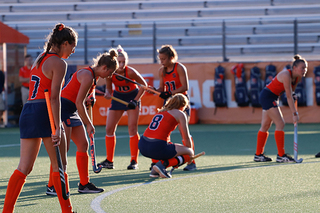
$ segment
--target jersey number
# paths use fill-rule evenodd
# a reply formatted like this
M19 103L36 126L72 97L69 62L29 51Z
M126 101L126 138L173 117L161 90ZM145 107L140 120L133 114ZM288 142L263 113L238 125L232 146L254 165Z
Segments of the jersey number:
M122 92L126 92L126 91L130 90L130 87L128 86L119 86L118 89L118 91Z
M38 89L40 84L40 78L38 76L32 75L31 80L32 81L34 81L35 82L33 92L32 90L32 94L31 99L37 98L36 97L37 93L38 93Z
M176 88L175 81L167 82L169 81L165 82L166 85L168 89L168 91L172 91L177 89Z
M152 120L152 121L149 126L150 129L152 130L156 130L160 124L161 120L163 119L163 115L157 114L159 115L155 115Z

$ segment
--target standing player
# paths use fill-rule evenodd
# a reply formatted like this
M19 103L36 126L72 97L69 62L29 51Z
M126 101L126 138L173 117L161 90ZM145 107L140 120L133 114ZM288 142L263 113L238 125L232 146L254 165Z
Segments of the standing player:
M111 49L108 53L100 54L94 61L94 66L83 68L74 73L61 92L62 101L62 115L61 115L66 134L67 146L69 151L70 139L76 144L77 148L76 157L76 161L80 179L80 182L78 188L78 192L83 193L99 193L105 190L96 187L93 183L89 182L89 166L88 143L86 132L87 131L88 135L96 132L85 106L86 97L94 92L98 78L110 78L115 70L118 68L117 53L115 49ZM52 176L50 175L46 193L49 195L56 195L52 182Z
M23 105L27 102L29 93L29 79L31 70L32 62L33 64L32 56L30 55L26 55L24 59L24 66L20 68L19 73L19 81L22 83L21 88L21 96Z
M176 168L189 161L194 156L194 152L192 149L192 142L188 127L188 123L186 115L183 111L188 106L189 102L186 96L178 93L170 98L165 105L153 118L147 129L145 131L139 142L139 147L141 154L147 157L158 160L151 170L150 177L154 177L171 178L171 174L167 174L166 168L171 166ZM179 144L173 144L170 140L170 134L177 126L178 124L181 136L185 142L186 146Z
M59 145L61 140L64 135L61 128L60 105L60 94L63 80L66 73L67 65L63 59L67 59L75 50L77 43L78 35L73 29L62 24L57 24L50 35L48 36L48 40L45 46L45 51L36 60L32 68L30 79L30 89L28 102L24 106L19 120L20 132L20 161L18 167L14 172L10 178L7 188L3 211L5 213L10 213L14 211L14 206L25 182L27 175L31 172L42 142L42 140L48 153L51 163L53 171L53 183L57 192L62 211L64 213L68 213L72 212L72 207L70 198L66 200L63 199L62 194L61 183L56 154L55 147ZM51 104L56 132L51 132L50 123L44 93L45 88L49 90ZM61 149L61 154L62 160L66 162L66 149ZM65 172L65 179L68 193L68 178Z
M159 57L158 55L161 65L162 65L159 70L159 77L160 81L158 91L161 92L160 97L165 100L175 94L179 93L183 94L189 99L187 92L189 88L187 70L185 66L177 61L178 59L178 55L175 49L170 45L163 45L159 51L158 49ZM191 171L196 169L196 165L194 160L186 166L183 170L186 171ZM185 112L189 121L190 115L190 103L185 109ZM152 167L158 160L152 160ZM194 151L194 143L192 143L192 148ZM182 144L186 145L184 139Z
M130 145L131 159L130 164L127 168L128 170L133 169L138 169L138 157L139 153L138 144L140 137L138 133L138 123L140 103L140 99L144 93L144 89L138 87L135 83L128 82L119 76L113 74L112 78L106 79L106 89L105 98L110 99L112 95L120 99L131 103L131 105L136 106L134 109L130 109L126 106L113 100L112 99L111 106L108 111L107 119L106 124L106 134L105 138L106 150L106 160L98 164L98 166L100 165L104 168L110 169L114 169L114 164L113 166L116 142L116 138L115 133L118 123L122 116L125 111L127 112L128 116L128 130L130 138ZM141 75L134 68L127 66L128 62L128 55L119 44L117 48L118 53L118 57L119 67L115 73L131 79L141 84L146 86L147 84ZM112 93L112 83L114 86L114 90Z
M256 152L254 157L254 161L261 162L268 161L272 161L272 159L264 155L264 148L266 144L269 133L268 131L273 121L275 124L275 140L277 145L278 153L277 157L276 162L294 162L294 159L289 155L285 154L284 144L285 144L284 136L285 134L283 130L285 125L285 121L284 120L280 109L278 105L278 101L280 96L284 92L286 93L288 105L292 113L293 119L293 123L298 122L299 116L296 108L294 102L293 92L297 85L306 74L307 70L307 61L299 55L295 55L292 67L292 71L286 69L278 73L270 83L261 91L259 99L261 105L263 110L262 113L262 117L261 126L258 132L257 139L257 145Z

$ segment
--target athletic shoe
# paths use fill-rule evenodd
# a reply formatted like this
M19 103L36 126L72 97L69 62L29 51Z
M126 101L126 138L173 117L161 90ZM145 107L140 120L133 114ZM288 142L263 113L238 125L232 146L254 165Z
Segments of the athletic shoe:
M295 162L295 161L290 155L284 154L281 158L278 154L277 157L276 162L282 163L285 162Z
M196 166L196 164L194 163L190 163L192 164L188 164L183 170L184 171L192 171L197 169Z
M134 160L132 160L130 164L127 168L128 170L137 169L138 169L138 163Z
M157 162L153 167L153 171L154 170L161 176L159 177L165 178L169 178L173 177L171 175L167 173L165 166L160 162L162 161Z
M151 168L150 166L149 170L152 170L153 166L157 163L151 163Z
M89 182L89 183L84 186L80 183L79 182L78 191L80 193L99 193L104 191L105 190L101 188L97 188L94 184Z
M97 164L98 167L101 165L102 168L113 169L115 168L113 164L113 162L111 162L106 159L107 160L102 161L102 162Z
M258 162L262 162L271 161L273 160L269 157L264 155L265 154L261 154L259 155L255 155L254 157L254 161Z
M315 157L318 158L320 157L320 152L316 154Z
M161 176L153 169L151 169L151 172L149 176L153 178L157 178Z
M56 196L57 196L57 194L53 185L50 187L49 188L47 184L47 188L46 193L47 195Z

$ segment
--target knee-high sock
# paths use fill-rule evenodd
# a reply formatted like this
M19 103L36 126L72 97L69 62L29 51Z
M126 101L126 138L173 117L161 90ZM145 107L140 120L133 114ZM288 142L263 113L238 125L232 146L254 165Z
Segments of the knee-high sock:
M283 156L285 154L284 143L285 145L284 136L284 131L275 131L275 140L277 145L278 153L279 156Z
M62 213L72 213L72 207L70 198L66 200L63 199L62 194L62 190L61 185L60 176L59 172L53 172L52 176L54 185L54 187L56 191L59 201L62 211ZM66 180L67 182L67 179Z
M80 182L83 186L87 184L89 181L89 157L87 152L78 152L77 150L76 155L76 162L79 174Z
M167 160L167 161L168 162L164 161L164 166L169 167L176 167L176 168L190 161L190 156L188 155L180 155L182 156L178 156Z
M259 155L264 153L264 149L269 135L269 132L266 132L258 131L257 138L257 142L256 155Z
M14 211L14 207L17 200L20 194L24 184L26 180L26 175L16 169L12 175L11 176L8 183L5 199L3 209L3 213L11 213Z
M52 173L53 173L52 166L50 163L50 169L49 178L48 185L47 183L48 187L49 187L53 186Z
M138 163L138 159L139 151L138 145L140 138L139 134L137 133L136 135L132 136L130 136L130 142L129 140L130 145L131 159L131 161L134 160Z
M106 134L105 138L106 150L107 160L111 162L115 161L114 160L114 156L116 143L116 138L113 134L113 136L107 136Z
M159 160L154 159L150 159L152 160L152 163L156 164Z
M194 137L190 136L192 144L191 143L193 151L195 151L194 142L193 138ZM186 146L186 144L184 140L182 140L183 145ZM194 160L191 162L195 164L195 160Z

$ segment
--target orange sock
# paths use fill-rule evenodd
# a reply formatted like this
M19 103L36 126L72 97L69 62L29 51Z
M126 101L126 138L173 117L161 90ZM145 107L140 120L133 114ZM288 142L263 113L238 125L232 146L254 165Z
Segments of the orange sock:
M169 159L168 161L168 165L165 167L172 167L170 166L177 167L178 167L190 161L190 156L188 155L180 155L182 156L178 156L174 158Z
M150 159L152 160L152 163L156 164L159 160L154 159Z
M52 173L53 173L52 166L50 163L50 172L49 176L48 187L49 187L53 186Z
M283 156L285 154L284 145L285 144L284 137L284 131L275 131L275 139L278 151L278 155L281 156Z
M195 151L194 145L194 141L192 136L190 137L191 139L192 145L191 143L193 151ZM182 140L183 145L186 146L185 142L186 141ZM195 160L194 160L191 162L195 164ZM194 154L195 154L195 153L194 152Z
M52 175L54 186L55 189L57 194L62 211L62 213L72 213L72 207L70 198L66 200L63 199L62 194L62 190L61 185L60 176L59 172L53 172ZM67 182L67 179L66 180Z
M12 175L11 176L8 183L5 199L3 209L3 213L11 213L14 211L14 207L17 200L20 194L24 184L26 180L26 175L16 169Z
M258 131L257 138L257 144L256 153L254 154L259 155L264 153L264 149L269 135L269 132L266 132Z
M116 138L113 134L113 136L107 136L106 134L105 138L106 150L107 160L111 162L115 161L114 160L114 156L116 143Z
M89 156L87 152L78 152L77 150L76 155L76 162L78 169L80 181L80 182L84 187L89 181Z
M131 161L134 160L138 163L138 159L139 151L138 145L140 138L139 134L137 133L136 135L132 136L130 136L130 147L131 157Z

